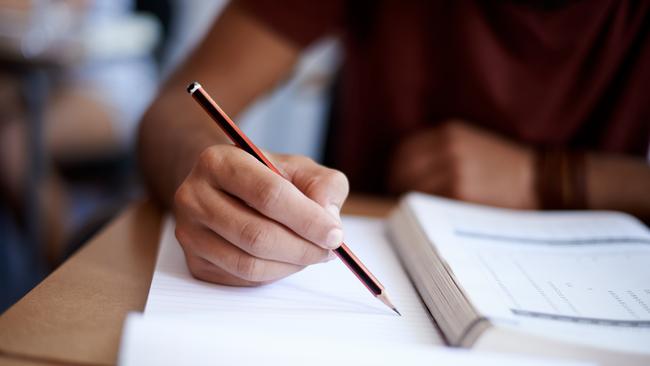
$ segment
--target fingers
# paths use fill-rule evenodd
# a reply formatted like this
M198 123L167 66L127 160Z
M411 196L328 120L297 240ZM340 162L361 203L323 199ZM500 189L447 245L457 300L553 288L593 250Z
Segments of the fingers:
M195 277L214 282L224 283L223 279L227 279L226 283L242 285L258 284L272 282L297 272L304 268L304 266L274 261L256 257L233 245L218 235L207 229L198 225L177 225L176 236L183 245L190 270ZM180 231L178 227L184 227ZM201 261L199 258L208 262Z
M465 124L459 121L452 120L426 131L421 132L406 139L395 151L394 158L391 164L391 171L389 185L392 190L397 193L414 190L447 196L453 196L458 174L458 157L457 151L458 141Z
M417 191L446 196L450 195L452 191L452 187L454 183L454 173L448 162L443 159L432 159L428 165L416 168L413 167L409 170L404 170L400 173L394 174L391 178L390 187L394 192Z
M245 286L271 282L301 270L304 266L334 259L330 250L340 246L342 235L340 217L329 213L323 206L327 204L340 208L348 192L347 179L339 172L322 167L308 159L274 156L284 176L277 175L248 154L233 146L220 145L208 148L201 155L191 172L177 190L174 200L174 210L176 217L176 235L186 254L186 260L193 275L203 280L225 284Z
M406 155L402 152L398 152L395 156L395 159L392 163L392 170L389 179L390 188L394 191L400 192L411 187L425 176L437 173L433 168L440 164L435 164L440 159L435 153L423 151L412 155Z
M445 145L438 139L438 135L435 130L414 137L408 140L396 150L394 159L391 163L391 173L389 177L389 186L392 191L399 193L410 190L414 190L432 193L438 193L448 189L443 185L451 183L451 176L452 160L445 149Z
M185 254L186 262L191 274L196 278L205 281L230 286L243 286L247 287L263 285L266 282L253 282L242 279L216 266L210 262L186 250Z
M329 251L317 246L301 237L287 228L261 215L238 200L221 191L217 191L204 184L197 193L202 199L199 205L202 212L196 215L202 224L226 240L249 254L259 258L284 262L299 265L307 265L327 261L330 256Z
M425 174L420 178L413 180L408 188L410 190L448 197L452 197L454 195L453 186L453 177L447 169L432 169L431 174Z
M448 144L448 139L445 137L447 128L445 124L441 126L435 127L428 130L416 133L406 138L400 145L396 152L403 158L413 157L424 152L441 152L445 151Z
M339 220L339 212L349 192L349 184L345 175L339 171L325 167L304 156L288 155L279 156L279 164L289 180L302 192L308 197L319 204L326 209Z
M324 208L301 192L297 187L282 177L274 173L251 156L237 148L222 146L210 156L205 158L207 167L204 172L211 175L210 181L214 183L217 189L221 189L239 198L265 216L286 226L300 236L326 249L333 249L339 247L343 237L340 221L327 212Z

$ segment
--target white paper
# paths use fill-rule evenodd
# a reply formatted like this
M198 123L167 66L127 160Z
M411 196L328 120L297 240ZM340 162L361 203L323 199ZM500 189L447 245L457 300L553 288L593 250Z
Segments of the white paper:
M272 365L433 365L578 365L578 363L564 363L514 356L506 356L439 347L441 340L434 324L385 237L383 220L343 217L347 243L388 289L395 304L404 316L399 317L372 296L339 260L310 267L277 283L257 288L240 288L215 285L196 280L188 272L182 251L174 236L174 221L168 218L165 222L155 271L144 315L131 314L125 324L118 362L123 366L146 365L245 365L249 364Z
M393 344L380 346L359 342L344 342L339 339L330 339L314 335L306 336L279 331L257 330L244 326L227 326L178 318L131 314L126 322L118 363L123 366L155 365L159 366L194 365L299 365L331 366L346 365L368 366L383 365L389 366L402 365L504 366L586 365L582 363L534 359L526 357L500 355L425 345L410 345L397 341Z
M218 327L226 326L241 327L252 331L266 329L280 336L301 334L309 337L314 336L360 343L422 344L431 345L440 344L441 340L429 314L400 264L385 237L383 221L356 217L343 217L347 244L383 284L390 294L392 300L403 316L398 316L379 301L375 299L342 262L338 260L312 266L283 280L261 287L247 288L223 286L196 280L188 272L183 253L174 235L174 221L170 218L165 221L157 262L145 310L146 315L161 315L206 321Z
M496 209L456 203L452 201L412 194L409 198L409 204L430 239L449 266L460 284L479 311L502 325L518 327L534 333L584 344L621 350L650 353L650 234L645 226L627 215L609 212L568 212L538 213Z

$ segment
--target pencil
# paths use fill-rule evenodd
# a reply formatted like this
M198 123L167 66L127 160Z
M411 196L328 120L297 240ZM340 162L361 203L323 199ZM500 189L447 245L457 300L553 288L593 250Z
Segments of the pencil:
M274 172L281 175L277 168L268 160L262 152L238 127L218 105L202 87L199 83L193 82L188 86L187 91L193 98L207 113L218 125L222 130L232 141L237 146L250 154ZM385 288L360 260L349 248L345 243L342 243L334 252L355 275L373 295L396 313L401 316L400 312L396 308L389 299Z

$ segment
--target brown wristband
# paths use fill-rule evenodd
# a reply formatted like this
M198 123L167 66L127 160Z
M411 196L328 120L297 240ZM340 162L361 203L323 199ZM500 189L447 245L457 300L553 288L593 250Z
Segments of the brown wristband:
M570 152L558 149L538 149L536 159L536 175L535 184L539 202L542 209L582 209L586 208L586 188L585 155L583 152Z
M569 171L571 184L570 185L572 192L571 199L566 201L566 209L587 209L586 184L586 176L585 153L581 151L574 151L569 154L569 165L570 169Z

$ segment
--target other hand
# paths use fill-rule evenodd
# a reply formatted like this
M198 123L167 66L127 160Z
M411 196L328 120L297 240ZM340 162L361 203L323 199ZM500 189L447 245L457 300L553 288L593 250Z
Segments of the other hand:
M532 150L494 134L458 120L451 120L439 126L418 133L402 142L397 148L389 173L389 186L397 193L414 190L440 195L471 202L511 208L534 209L538 206L534 192L534 159Z

